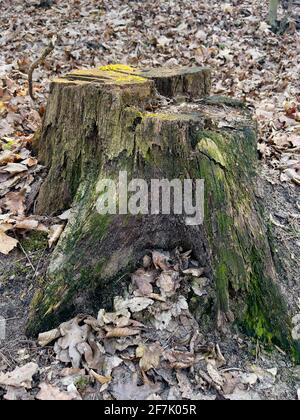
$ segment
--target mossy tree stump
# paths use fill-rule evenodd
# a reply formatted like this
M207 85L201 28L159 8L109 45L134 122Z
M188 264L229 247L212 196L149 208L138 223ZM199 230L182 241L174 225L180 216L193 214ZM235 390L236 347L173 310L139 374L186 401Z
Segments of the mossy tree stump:
M210 317L221 322L235 320L247 331L289 350L294 350L286 307L280 294L275 270L260 207L254 192L257 159L256 150L256 127L249 112L240 103L222 98L208 97L210 89L210 72L206 69L198 68L175 70L138 70L123 66L107 66L100 69L77 71L52 82L39 148L39 159L50 169L38 197L37 209L39 213L52 215L72 207L71 218L54 252L43 288L35 296L28 330L33 333L46 329L77 312L86 304L108 305L120 284L119 280L136 266L144 254L153 249L172 249L178 246L193 250L194 256L206 267L215 287L215 308ZM119 171L127 170L129 178L205 179L205 218L203 226L187 226L182 215L101 215L96 212L97 186L102 179L118 179Z

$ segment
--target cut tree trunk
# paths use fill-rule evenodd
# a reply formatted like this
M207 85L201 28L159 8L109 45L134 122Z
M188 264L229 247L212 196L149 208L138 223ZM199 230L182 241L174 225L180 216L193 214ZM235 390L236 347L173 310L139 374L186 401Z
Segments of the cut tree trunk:
M179 246L186 250L191 249L212 280L214 287L212 299L193 298L191 303L200 322L208 316L222 327L225 322L235 322L248 333L293 352L295 347L291 337L291 327L285 304L278 287L276 273L260 207L254 192L257 160L256 147L256 127L249 112L241 103L221 97L208 97L210 89L210 73L208 69L156 70L145 71L117 65L93 70L76 71L52 83L39 146L39 158L50 170L38 196L37 211L42 214L55 215L71 207L71 217L53 255L44 284L33 299L28 332L33 333L48 329L83 309L90 310L111 305L113 296L119 293L130 272L138 265L144 255L155 249L171 250ZM101 180L109 178L118 181L120 171L127 170L129 179L205 179L205 216L203 225L195 226L185 225L185 215L100 215L96 210L98 197L97 186Z

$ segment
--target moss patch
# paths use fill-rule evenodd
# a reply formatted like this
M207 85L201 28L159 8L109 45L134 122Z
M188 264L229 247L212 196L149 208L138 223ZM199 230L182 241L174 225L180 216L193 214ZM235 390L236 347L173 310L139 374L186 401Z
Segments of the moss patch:
M22 245L27 252L32 252L46 249L48 246L48 234L44 232L34 231L33 231L29 233L28 234L25 238L20 240L21 245Z

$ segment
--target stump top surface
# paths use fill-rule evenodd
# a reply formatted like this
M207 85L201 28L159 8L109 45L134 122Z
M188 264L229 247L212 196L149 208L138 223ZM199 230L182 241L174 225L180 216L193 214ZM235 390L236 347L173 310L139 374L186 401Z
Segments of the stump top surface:
M153 79L157 79L169 81L175 81L180 78L184 79L188 77L203 79L203 77L209 79L210 77L210 71L208 68L196 67L162 68L142 69L134 68L126 65L118 64L113 65L109 65L91 69L76 70L60 78L54 80L54 82L63 83L69 83L71 82L76 84L89 83L99 83L105 85L124 85L148 83Z

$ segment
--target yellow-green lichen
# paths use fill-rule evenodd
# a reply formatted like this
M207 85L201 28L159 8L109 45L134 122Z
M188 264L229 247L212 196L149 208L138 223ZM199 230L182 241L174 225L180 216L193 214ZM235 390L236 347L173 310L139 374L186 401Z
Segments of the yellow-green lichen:
M138 69L132 67L124 64L112 64L110 65L100 66L98 69L101 71L107 71L126 72L133 73L138 71Z
M66 76L68 78L81 78L87 80L89 77L93 82L93 78L98 79L104 83L107 84L111 82L119 84L138 83L143 83L148 82L147 79L136 75L110 69L109 66L104 70L100 68L78 70L74 71Z
M207 154L208 157L225 168L226 166L225 156L224 155L220 150L217 145L212 139L208 138L204 138L199 141L198 145L198 149L203 153Z

